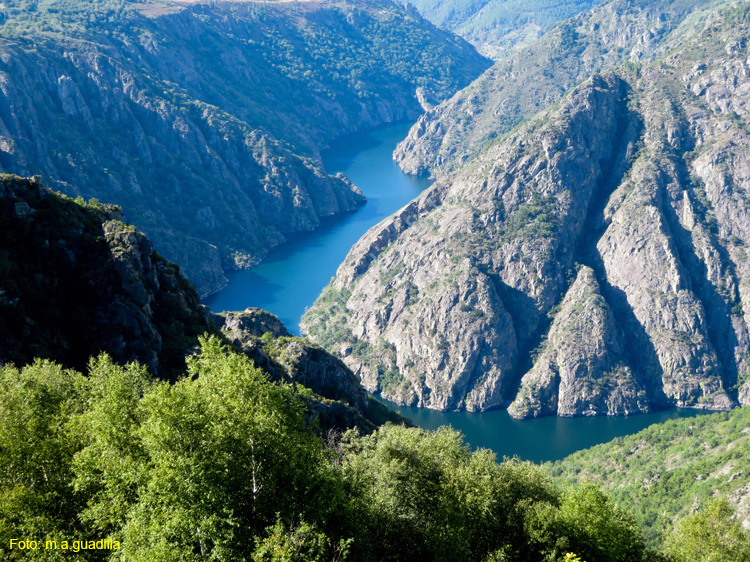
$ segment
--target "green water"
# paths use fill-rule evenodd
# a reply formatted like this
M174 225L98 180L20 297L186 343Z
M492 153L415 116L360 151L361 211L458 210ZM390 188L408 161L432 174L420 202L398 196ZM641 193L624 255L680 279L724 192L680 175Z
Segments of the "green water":
M346 216L327 220L319 230L294 237L287 243L271 251L263 263L251 270L229 273L229 287L203 301L213 310L242 310L250 306L264 308L279 316L291 331L298 332L298 323L306 308L311 305L331 278L351 247L368 229L409 202L430 184L429 180L404 175L392 160L392 151L409 130L409 124L401 124L340 139L323 155L325 168L330 173L344 172L364 193L369 200L361 210ZM622 436L634 433L652 424L672 418L699 415L700 411L675 409L657 413L626 417L568 418L551 417L524 421L514 420L503 410L480 413L445 412L390 405L421 427L432 429L449 424L463 433L471 446L491 448L499 457L516 455L523 459L537 462L560 459L575 451Z

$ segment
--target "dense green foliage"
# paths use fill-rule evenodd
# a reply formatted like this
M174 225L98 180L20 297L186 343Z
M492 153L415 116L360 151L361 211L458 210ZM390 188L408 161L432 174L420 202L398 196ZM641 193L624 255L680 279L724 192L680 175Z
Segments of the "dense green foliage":
M699 562L750 562L750 540L739 522L733 519L733 511L724 499L711 499L696 512L686 517L679 522L674 532L669 538L666 549L677 559Z
M3 36L19 36L30 35L42 32L61 32L74 33L79 32L95 21L100 22L111 22L122 16L129 0L89 0L82 2L75 0L5 0L0 11L0 22Z
M447 96L488 65L468 47L451 52L445 41L450 36L409 17L393 3L373 0L354 8L317 11L315 7L293 6L272 2L257 2L250 6L227 6L196 10L197 17L205 26L201 49L192 54L217 91L210 96L220 103L209 109L248 109L270 119L276 118L268 107L294 112L302 98L317 93L333 99L346 98L345 89L353 88L355 94L363 98L379 97L388 93L377 88L378 81L391 84L394 89L404 85L423 85L440 98ZM48 42L58 33L69 39L106 37L117 42L147 35L164 33L163 24L141 16L168 15L179 11L167 1L151 2L151 6L131 0L90 0L84 3L73 0L12 0L4 3L0 18L0 37L38 42L43 37ZM281 79L272 88L262 85L250 92L231 84L216 67L229 44L241 49L252 67L265 69L268 78ZM160 93L180 94L171 84L164 82ZM258 99L270 96L281 106L268 106ZM177 45L163 40L163 48L170 50ZM183 44L184 38L173 36L172 41ZM230 24L225 23L227 16L237 18ZM235 94L224 100L216 95ZM249 104L243 107L242 98L249 98ZM274 124L283 127L283 119Z
M217 339L204 344L202 354L189 362L187 377L173 385L151 383L137 370L117 367L102 359L93 364L90 404L81 421L86 431L87 447L75 458L76 485L91 499L82 515L94 528L128 544L129 560L191 560L198 551L213 560L242 560L254 538L274 522L276 512L317 520L337 505L321 444L305 427L304 407L290 387L269 384L262 372L241 355L223 353ZM182 545L177 553L173 546Z
M227 350L216 337L202 341L200 353L189 360L185 377L173 384L156 381L139 365L118 366L105 355L91 361L85 377L45 361L23 368L0 367L0 554L7 560L260 561L401 560L556 562L567 560L630 562L654 559L633 519L590 484L561 491L536 466L514 460L498 464L489 450L471 452L458 433L445 428L433 433L389 425L364 438L350 432L325 444L314 432L296 386L272 383L245 356ZM684 536L697 536L717 519L726 531L714 540L716 552L746 552L748 536L728 519L726 508L710 508L706 517L693 516L678 527L678 543L688 549ZM10 538L63 541L109 538L122 544L120 550L10 550ZM672 548L678 562L697 561Z
M643 554L643 544L633 522L596 490L588 488L563 494L548 482L539 469L530 464L510 461L498 465L490 451L470 452L457 432L444 428L432 434L423 431L387 427L372 435L345 446L343 473L348 492L365 533L353 543L357 558L368 560L558 560L571 550L589 560L639 560Z
M39 361L21 370L11 367L0 367L0 552L5 560L23 559L22 552L8 552L9 539L29 537L39 541L56 540L77 536L82 529L76 515L85 507L85 497L76 493L73 484L72 457L83 445L80 433L70 430L70 420L84 410L85 379L80 375L48 362ZM60 557L48 556L43 560L60 560Z
M604 487L616 503L627 507L646 531L647 538L654 542L665 533L674 519L688 515L694 507L694 499L716 494L741 499L747 482L747 456L750 449L750 408L745 407L726 413L675 420L653 426L633 435L577 453L548 467L555 480L562 483L570 483L588 479Z

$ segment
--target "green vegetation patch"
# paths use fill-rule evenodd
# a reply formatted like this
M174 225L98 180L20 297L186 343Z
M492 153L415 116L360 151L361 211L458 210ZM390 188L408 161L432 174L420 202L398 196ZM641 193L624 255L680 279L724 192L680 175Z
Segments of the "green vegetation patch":
M750 452L750 408L744 407L727 413L673 420L650 427L634 435L623 438L576 453L559 462L546 466L556 482L569 483L584 480L591 480L604 488L617 504L628 507L643 528L649 541L655 543L666 534L675 519L688 515L694 508L696 498L710 497L714 495L729 497L747 485L749 477L747 459Z
M703 510L682 520L666 545L669 558L648 549L635 519L592 484L559 487L538 466L513 460L498 463L488 450L471 451L459 432L446 428L433 432L388 424L365 438L351 432L321 440L304 404L310 393L295 386L273 383L245 356L227 349L214 337L205 339L175 384L154 380L146 369L134 363L122 367L103 354L89 363L86 377L42 360L24 368L0 367L0 548L0 556L8 560L57 560L57 552L10 549L10 538L32 537L42 543L92 537L120 542L120 551L90 550L69 558L82 561L151 560L234 562L414 561L547 562L746 562L750 539L722 502L709 502Z

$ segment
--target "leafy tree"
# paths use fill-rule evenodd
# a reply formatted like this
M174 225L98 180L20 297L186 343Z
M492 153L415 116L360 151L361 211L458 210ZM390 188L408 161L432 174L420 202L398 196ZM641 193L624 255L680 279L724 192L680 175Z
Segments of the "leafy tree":
M318 532L313 526L303 522L288 529L279 519L274 526L268 528L269 535L260 543L253 554L253 562L338 562L346 560L351 540L342 539L335 544L332 540L323 533Z
M526 562L559 560L572 549L586 560L628 562L641 559L644 551L643 540L634 522L592 486L561 495L538 469L529 463L514 461L497 464L489 451L470 452L459 433L446 428L433 432L387 425L371 436L347 440L342 469L357 527L353 529L355 558L363 560L522 560Z
M560 516L568 530L574 551L586 560L594 560L602 562L615 561L640 560L644 554L644 543L642 535L633 518L622 509L617 506L594 485L588 483L566 494L560 508Z
M725 499L716 498L707 501L698 511L680 520L666 541L666 549L678 562L750 562L750 537L738 521L733 519L733 511Z
M316 562L346 560L369 561L408 560L510 562L667 562L665 557L645 551L642 535L632 519L591 484L564 491L555 488L537 466L513 460L498 464L489 450L471 451L457 431L443 428L435 432L389 425L364 438L350 432L324 448L296 387L274 384L244 356L230 351L215 337L202 340L199 354L189 359L186 376L173 384L153 379L146 368L134 363L121 367L104 354L90 362L88 378L41 360L24 369L0 366L0 549L12 538L31 537L54 541L108 537L123 543L120 551L3 551L4 559L65 560ZM667 549L676 561L749 562L750 542L723 502L713 502L679 524Z
M255 538L276 520L276 513L289 520L299 514L313 522L337 505L335 476L326 460L321 443L306 426L305 408L290 387L272 384L246 357L227 351L215 337L203 341L200 353L188 361L188 376L173 385L148 381L144 370L131 366L123 368L101 359L92 370L92 398L84 421L91 442L76 460L79 487L93 496L84 517L123 542L122 554L114 553L113 559L153 561L202 560L250 560Z
M81 528L76 515L83 508L84 498L73 490L71 463L74 453L82 446L78 436L70 429L69 421L83 409L81 394L84 382L81 375L64 369L47 361L37 361L21 370L11 366L0 367L0 558L7 560L57 560L61 554L45 552L44 548L22 551L9 548L10 539L32 539L43 543L48 540L59 541L81 532ZM65 560L88 559L85 553L69 554Z

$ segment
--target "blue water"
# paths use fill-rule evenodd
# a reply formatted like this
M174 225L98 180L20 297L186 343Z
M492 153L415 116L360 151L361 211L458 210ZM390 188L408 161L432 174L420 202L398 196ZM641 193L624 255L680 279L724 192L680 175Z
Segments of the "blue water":
M313 232L294 236L286 243L272 250L260 265L251 270L236 271L228 274L229 285L220 292L205 299L204 303L214 311L241 310L251 306L266 309L279 317L291 332L299 334L298 324L306 308L310 306L335 274L338 267L344 260L349 250L367 230L408 203L430 184L430 180L404 175L394 163L391 156L395 147L407 134L411 124L398 124L366 133L360 133L339 139L322 156L326 171L332 174L343 172L360 188L367 198L367 203L358 211L345 216L325 220L321 228Z
M324 165L329 173L344 172L368 197L367 205L355 213L329 220L317 231L296 236L270 252L264 261L254 269L229 273L228 287L203 301L214 311L242 310L250 306L263 308L279 316L291 332L299 333L298 324L305 309L311 305L331 278L351 247L371 227L409 202L430 184L430 180L403 175L392 159L392 150L406 135L410 125L400 124L370 132L342 138L323 154ZM673 418L700 415L700 410L678 409L627 417L565 418L550 417L523 421L514 420L503 410L480 413L444 412L388 404L424 429L435 429L443 425L451 425L463 433L471 446L490 448L500 457L513 456L537 462L560 459L575 451L622 436L634 433L650 425Z
M551 416L532 420L514 420L505 409L479 413L461 412L442 412L421 408L399 406L384 400L391 409L399 412L423 429L435 429L444 425L450 425L463 433L468 443L475 447L489 448L497 454L498 458L517 456L524 460L539 462L559 460L572 453L619 437L635 433L653 424L676 418L689 417L710 413L701 410L685 409L673 409L640 415L563 418Z

